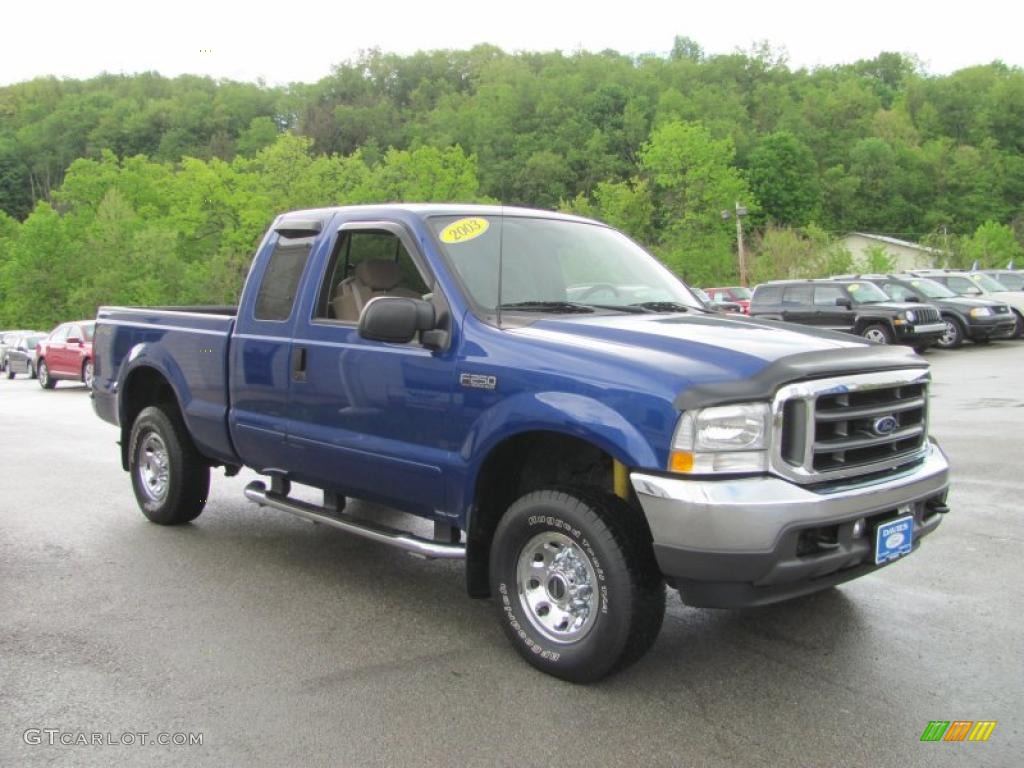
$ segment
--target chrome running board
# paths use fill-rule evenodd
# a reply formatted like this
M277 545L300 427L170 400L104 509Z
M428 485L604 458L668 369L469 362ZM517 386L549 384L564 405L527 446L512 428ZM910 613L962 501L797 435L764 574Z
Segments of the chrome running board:
M433 541L405 532L361 520L342 514L333 514L326 508L269 491L262 481L253 481L245 488L245 496L255 503L289 513L308 520L326 525L428 558L465 559L467 550L464 545Z

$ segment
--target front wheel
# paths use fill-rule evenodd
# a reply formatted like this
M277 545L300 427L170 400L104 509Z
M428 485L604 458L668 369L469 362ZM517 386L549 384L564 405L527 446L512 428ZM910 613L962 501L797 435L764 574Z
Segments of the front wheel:
M46 364L45 360L39 362L38 369L38 380L41 387L45 389L53 389L56 385L56 380L51 377L47 364Z
M1013 310L1015 317L1015 326L1013 334L1010 338L1017 339L1024 337L1024 315L1017 311Z
M129 447L129 469L136 498L143 514L151 521L165 526L186 523L194 519L202 512L208 495L210 470L194 446L185 426L177 412L150 406L140 412L132 428Z
M882 344L888 344L892 343L892 333L888 327L882 324L871 324L863 329L861 335L867 340Z
M86 388L91 390L93 388L94 370L94 365L92 360L86 360L83 365L82 374L82 380L86 387Z
M577 683L593 682L641 657L653 643L662 625L665 607L665 586L654 560L650 539L642 519L625 502L605 492L588 489L571 489L566 491L540 490L516 500L502 518L495 533L490 552L490 581L495 591L499 620L516 650L533 666L554 676Z
M953 317L942 318L945 326L945 332L941 338L937 341L937 345L944 349L954 349L960 347L963 343L965 336L965 331L960 321Z
M6 375L9 380L15 378L15 372L8 366L6 369Z

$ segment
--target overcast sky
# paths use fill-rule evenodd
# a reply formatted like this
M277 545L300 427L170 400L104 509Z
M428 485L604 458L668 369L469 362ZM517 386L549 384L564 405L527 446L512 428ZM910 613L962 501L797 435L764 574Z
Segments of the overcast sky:
M104 71L130 73L154 70L168 76L191 73L251 81L261 77L271 84L316 80L328 74L331 66L372 47L403 54L439 48L467 48L485 41L508 50L616 50L628 54L668 52L675 34L692 37L709 53L729 53L763 39L787 51L791 67L830 65L873 57L883 50L917 54L929 72L940 74L997 59L1024 67L1024 44L1021 39L1024 5L1019 0L956 2L908 2L904 0L858 0L851 2L772 0L692 3L685 0L626 0L614 3L523 0L487 2L460 0L357 2L306 0L217 4L214 0L165 2L113 0L8 0L0 11L0 85L50 74L84 79Z

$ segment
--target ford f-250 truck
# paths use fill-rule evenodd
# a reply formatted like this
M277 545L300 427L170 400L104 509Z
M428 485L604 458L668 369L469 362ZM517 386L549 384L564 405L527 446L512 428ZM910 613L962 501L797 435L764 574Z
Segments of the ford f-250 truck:
M197 518L206 502L211 467L251 467L270 481L249 483L245 495L259 503L428 557L465 559L469 595L494 598L499 620L517 651L537 668L570 681L594 681L640 657L653 643L663 621L666 581L691 605L721 607L760 605L813 592L867 574L913 551L947 511L948 464L928 432L928 366L909 350L873 345L847 335L707 312L677 277L627 237L597 222L542 211L458 205L384 205L300 211L278 216L258 249L237 308L100 308L95 339L94 410L120 428L121 460L144 514L156 524L181 524ZM370 500L434 521L432 538L346 514L346 497ZM322 505L291 496L292 481L324 490Z

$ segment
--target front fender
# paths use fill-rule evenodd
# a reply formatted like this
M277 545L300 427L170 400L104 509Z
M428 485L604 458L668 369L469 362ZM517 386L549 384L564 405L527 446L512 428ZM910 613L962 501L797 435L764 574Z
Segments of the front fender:
M484 412L476 421L459 451L470 468L470 488L475 487L477 474L487 457L498 444L515 435L535 431L549 431L580 438L595 445L627 466L654 468L660 465L655 451L648 441L624 416L598 400L583 395L561 392L531 392L518 394L503 400Z

